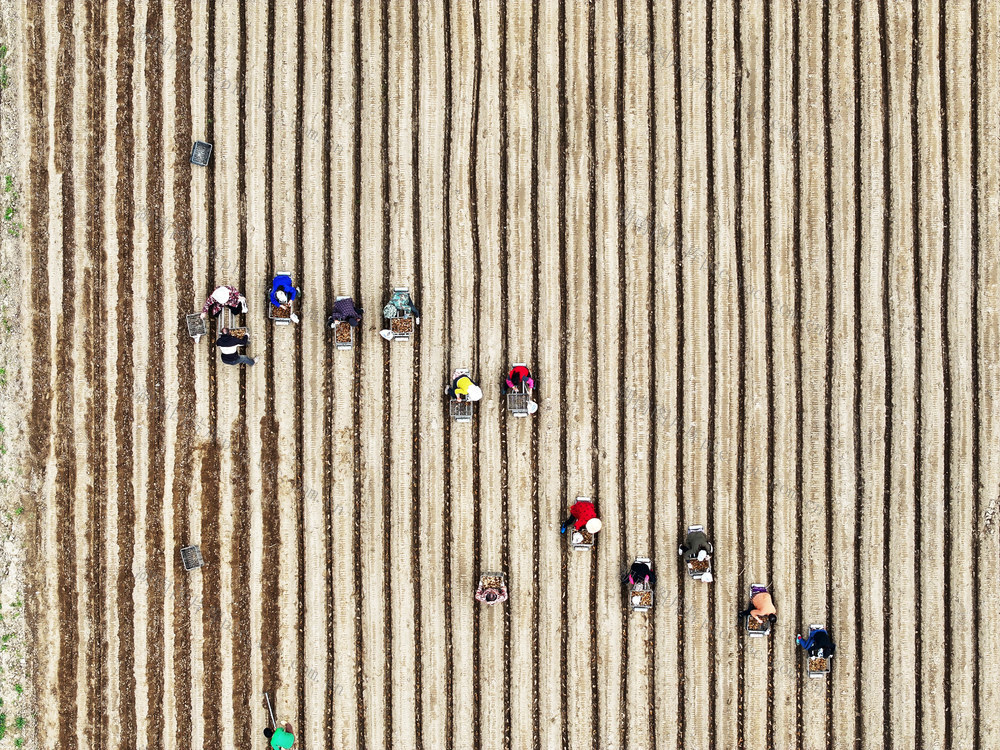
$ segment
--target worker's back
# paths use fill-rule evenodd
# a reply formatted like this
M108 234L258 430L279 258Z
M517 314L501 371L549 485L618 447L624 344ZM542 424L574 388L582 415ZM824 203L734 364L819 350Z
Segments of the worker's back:
M688 562L698 558L700 552L705 550L706 554L711 554L712 548L704 531L691 531L687 535L684 546L684 553L685 561Z
M294 741L294 736L283 728L278 726L274 731L270 739L270 747L274 750L286 750L293 747Z
M765 617L776 613L776 609L773 603L770 593L763 591L754 595L751 600L754 608L750 614L760 617Z

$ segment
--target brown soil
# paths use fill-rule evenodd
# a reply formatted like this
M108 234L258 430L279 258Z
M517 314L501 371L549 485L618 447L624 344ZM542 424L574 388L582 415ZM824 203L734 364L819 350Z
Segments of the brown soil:
M20 196L21 237L1 231L0 301L30 286L31 306L14 299L1 311L25 345L1 363L11 381L0 386L2 510L24 506L25 539L0 539L0 564L19 543L29 550L24 617L30 624L39 747L245 747L260 733L260 692L269 690L309 748L804 747L1000 747L1000 693L981 655L1000 652L1000 631L987 625L1000 606L1000 543L995 522L1000 470L1000 3L651 2L269 2L0 0L10 85L0 87L3 120L0 157ZM279 336L258 304L245 317L263 354L255 366L221 376L210 342L195 345L178 324L220 282L258 291L277 267L303 279L317 310L331 309L336 289L374 305L395 285L411 288L424 310L416 346L378 347L360 331L351 356L331 357L335 341L317 315ZM684 585L688 572L669 565L666 599L646 618L630 617L618 574L639 553L665 565L690 522L711 527L722 577L713 587ZM769 641L729 638L749 581L773 581L789 612ZM826 690L811 691L788 627L827 622L844 657ZM537 371L552 406L530 420L510 419L495 385L512 360ZM578 493L599 499L606 538L588 554L575 554L552 527ZM441 387L457 363L483 375L488 396L459 430L441 407ZM522 599L495 616L468 596L482 570L504 570ZM184 576L175 550L200 543L210 567ZM216 145L208 169L189 165L192 140ZM920 590L940 591L949 608L922 603ZM380 574L393 583L389 596L364 584ZM416 332L410 319L387 322L400 335ZM9 729L14 699L0 679ZM12 579L0 565L5 612ZM946 562L968 558L961 575Z

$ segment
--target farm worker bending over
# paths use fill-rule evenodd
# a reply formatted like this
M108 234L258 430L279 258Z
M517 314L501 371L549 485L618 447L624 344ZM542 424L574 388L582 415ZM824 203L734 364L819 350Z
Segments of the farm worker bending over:
M204 303L201 313L201 318L205 319L209 315L216 318L221 312L224 307L230 307L235 314L244 314L247 310L247 299L233 286L220 286L214 290Z
M637 584L648 583L650 588L655 587L656 578L655 575L646 563L637 561L632 564L628 573L625 578L630 586Z
M749 607L740 614L740 620L748 616L753 617L760 622L767 619L773 624L776 622L776 610L770 593L766 591L760 591L751 598Z
M217 340L217 347L219 348L222 362L228 365L237 365L244 364L252 366L256 363L253 359L238 352L238 347L247 345L247 339L241 338L234 336L230 333L228 328L223 328L222 333Z
M273 306L285 309L290 309L292 302L300 295L300 290L294 286L291 277L285 274L275 276L272 282L272 289L270 295L270 301ZM289 316L293 323L299 323L299 317L293 313Z
M808 639L803 639L801 635L796 635L796 643L804 649L810 656L821 657L832 657L835 652L835 645L827 631L823 628L812 632Z
M697 530L688 533L684 542L679 548L679 555L683 556L685 564L689 565L695 560L703 561L709 558L713 552L713 547L704 531ZM702 575L701 581L710 582L713 580L711 572L707 572Z
M561 523L560 533L564 533L572 522L577 532L584 528L591 534L595 534L601 530L602 524L597 515L593 502L582 500L573 504L570 509L571 516Z
M481 388L475 384L469 375L465 374L461 374L454 378L451 387L447 389L447 395L451 398L458 400L477 401L481 399L483 395Z
M356 308L353 298L347 297L346 298L335 301L333 312L330 316L328 323L329 327L334 327L334 323L338 321L346 321L352 328L356 327L360 324L364 310Z
M521 388L522 383L526 384L529 389L534 387L535 383L527 367L519 365L512 368L505 381L506 390L515 391Z
M286 750L293 747L294 739L291 723L286 722L283 726L279 726L273 730L269 728L264 729L264 736L270 740L270 747L274 750Z
M500 584L500 588L484 587L481 583L475 595L476 600L490 605L499 604L507 600L508 596L507 590L505 584Z
M694 531L688 533L684 543L679 548L679 555L683 555L685 563L689 563L696 559L703 560L710 556L713 551L713 547L704 531Z

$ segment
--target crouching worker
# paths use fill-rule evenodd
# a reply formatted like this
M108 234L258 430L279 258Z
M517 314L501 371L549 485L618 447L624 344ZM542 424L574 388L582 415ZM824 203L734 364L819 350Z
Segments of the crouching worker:
M703 561L710 558L713 552L713 546L709 541L705 532L701 530L689 531L684 542L678 549L678 554L683 557L685 565L689 565L695 560ZM712 572L707 572L702 575L701 580L705 582L712 582Z
M291 724L287 722L283 725L280 725L274 729L268 728L264 729L264 735L269 741L271 750L286 750L293 747L294 741L293 729Z
M300 289L294 287L291 277L286 274L280 274L275 276L272 282L272 288L269 298L271 304L275 307L286 310L291 310L292 304L300 294ZM289 318L293 323L299 323L299 317L294 313L290 311Z
M500 604L508 599L508 593L505 583L501 580L491 584L487 584L481 579L475 595L475 599L486 604L491 605Z
M602 523L597 516L594 504L588 500L579 500L570 507L570 516L562 522L560 529L560 533L564 533L572 523L577 534L584 528L592 535L600 531L602 527Z
M205 319L209 316L216 317L221 313L224 307L229 307L234 314L245 314L247 310L247 299L233 286L221 286L216 288L206 300L200 314L201 319Z
M356 308L353 298L349 297L336 300L333 311L328 320L328 327L333 328L337 322L346 322L350 327L355 328L360 324L364 311L363 309Z
M833 657L836 647L831 637L826 629L820 629L812 632L806 640L800 635L796 635L796 643L804 649L810 657Z
M462 401L476 401L481 400L483 393L480 387L476 385L469 375L464 373L456 373L453 377L452 385L446 389L446 395L451 399Z
M750 617L761 623L766 620L770 622L772 626L776 623L776 610L770 593L765 590L760 590L755 592L751 598L748 608L741 612L738 619L742 622L745 618Z
M638 584L647 586L651 589L655 588L656 577L647 563L640 561L632 562L629 572L623 578L623 583L627 583L631 588Z
M239 347L247 346L248 338L242 338L232 335L228 328L223 328L222 333L217 340L217 347L219 348L222 362L228 365L239 365L243 364L252 366L256 363L253 359L238 352Z
M516 392L520 391L522 384L526 385L529 389L535 388L535 382L528 368L523 365L517 365L510 370L503 384L503 393Z

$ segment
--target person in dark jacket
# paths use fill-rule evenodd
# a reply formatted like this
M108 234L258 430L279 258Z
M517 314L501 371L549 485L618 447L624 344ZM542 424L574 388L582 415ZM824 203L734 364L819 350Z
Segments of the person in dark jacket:
M796 643L804 649L810 656L819 657L832 657L836 649L835 645L827 630L821 629L812 632L807 639L803 639L801 635L796 635Z
M692 531L687 534L685 541L679 548L679 555L683 556L685 564L689 563L696 559L705 559L705 557L710 557L713 552L713 547L704 531Z
M627 583L630 587L638 583L647 583L650 589L655 588L656 577L649 565L644 562L638 561L632 563L629 572L623 578L623 583Z
M253 366L256 362L251 358L239 353L238 348L246 346L248 342L248 338L243 338L237 337L231 334L228 328L223 328L221 334L217 340L217 347L219 348L222 362L228 365L238 365L243 364Z
M364 310L356 307L353 298L349 297L336 300L333 311L328 320L328 327L333 328L336 321L342 321L346 322L353 328L358 326L361 322Z
M713 547L704 531L700 530L688 531L683 544L679 547L678 552L683 558L685 565L690 567L695 560L703 561L709 559L714 551ZM713 578L711 571L706 571L700 576L700 580L707 583L712 582Z

